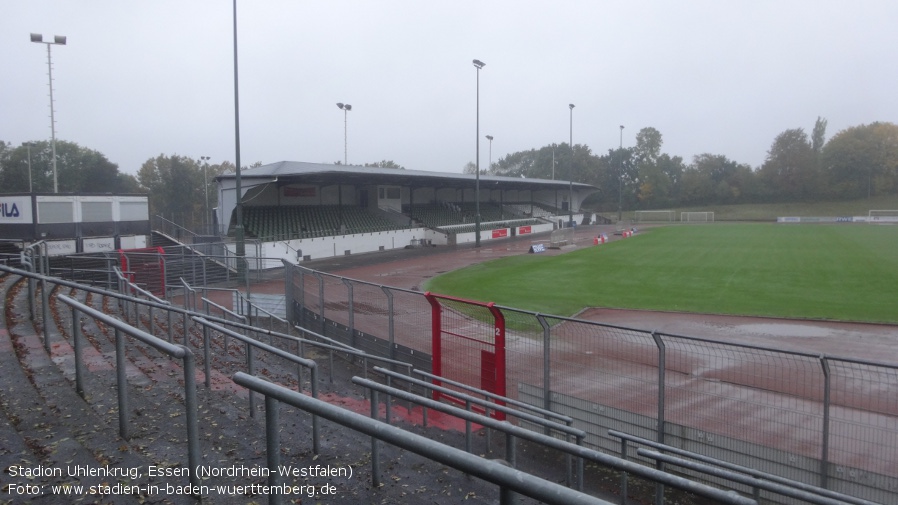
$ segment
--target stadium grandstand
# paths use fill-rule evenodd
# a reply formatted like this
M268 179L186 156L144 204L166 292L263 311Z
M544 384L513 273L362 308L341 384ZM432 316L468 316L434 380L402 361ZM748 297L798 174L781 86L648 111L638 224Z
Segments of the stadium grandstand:
M246 237L261 242L260 253L265 259L294 261L401 248L416 244L453 245L476 241L477 216L479 207L481 239L488 240L545 232L590 221L592 216L579 208L585 198L599 189L594 186L566 181L492 176L448 173L283 161L241 171L241 189L242 223ZM236 173L217 176L220 206L215 210L214 220L220 236L233 236L237 221Z

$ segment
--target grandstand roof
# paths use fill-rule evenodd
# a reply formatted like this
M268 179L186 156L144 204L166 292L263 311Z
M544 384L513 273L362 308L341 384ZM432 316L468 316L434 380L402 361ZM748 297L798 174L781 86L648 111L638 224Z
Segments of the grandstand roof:
M311 184L337 184L371 183L374 178L381 184L392 184L404 186L416 186L473 187L476 180L475 174L450 173L332 164L283 161L241 170L241 179L253 179L276 180L283 183L293 182ZM566 189L570 187L570 181L522 178L487 175L480 175L480 184L494 183L500 184L506 189ZM595 186L579 183L572 183L579 190L598 190ZM220 181L235 179L237 174L224 174L215 178Z

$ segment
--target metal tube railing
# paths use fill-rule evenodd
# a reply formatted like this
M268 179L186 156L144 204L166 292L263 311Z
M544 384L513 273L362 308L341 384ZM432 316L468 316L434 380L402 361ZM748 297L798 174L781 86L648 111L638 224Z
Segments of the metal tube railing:
M291 353L256 340L213 323L202 317L193 317L192 319L205 328L210 328L243 342L247 345L263 350L306 368L310 371L310 385L312 398L318 398L318 370L317 363L312 360L296 356ZM320 448L319 423L317 416L312 416L312 424L313 452L318 455ZM301 393L302 385L302 376L297 376L297 386ZM208 342L208 332L204 332L204 341ZM211 361L208 353L205 357L205 362ZM247 352L248 359L252 359L252 354ZM208 345L204 343L204 349L208 351ZM209 388L209 379L207 374L206 381ZM251 412L251 416L254 417L254 408Z
M514 416L520 420L532 423L543 427L550 431L554 430L563 434L568 442L572 435L576 441L576 445L582 445L586 435L585 431L573 428L571 424L562 424L513 409L507 406L498 404L479 398L413 378L377 366L373 370L387 376L401 379L430 391L437 391L464 401L466 406L465 410L470 412L472 403L485 408L485 414L488 418L490 409ZM471 420L466 420L466 450L471 453ZM583 463L581 458L578 462L578 488L582 491L583 481ZM566 455L568 471L567 480L568 484L572 483L571 474L572 461L570 455ZM476 393L485 394L485 391L467 387L465 389ZM489 393L492 398L502 401L505 397ZM388 416L390 410L388 402L387 409ZM487 437L487 446L491 443ZM387 400L389 402L390 395L388 393ZM571 423L573 419L567 418ZM489 427L486 432L489 434Z
M609 429L608 434L613 437L620 438L624 443L628 441L694 460L700 462L747 475L753 477L795 488L856 505L875 505L877 503L840 493L801 482L760 471L696 453L621 432Z
M117 386L119 409L119 422L120 434L125 440L129 438L127 419L128 407L127 376L125 372L124 339L123 333L152 347L163 353L183 361L184 385L187 436L188 440L188 460L189 468L194 469L199 465L201 456L199 446L198 422L194 357L193 353L185 346L172 344L131 326L121 321L65 295L58 295L57 299L73 309L73 326L80 326L76 311L85 314L115 329ZM75 359L76 375L83 377L83 365L80 359ZM192 485L200 485L200 480L196 472L190 472L190 481ZM73 330L74 338L80 338L80 331ZM80 391L83 395L83 386Z
M356 413L329 404L309 397L261 379L239 372L232 377L235 383L309 412L356 431L410 451L484 480L551 505L611 505L611 503L508 467L499 462L488 460ZM279 503L280 496L269 495L269 503ZM266 430L266 437L277 435ZM504 505L510 503L507 499L500 502Z
M422 397L366 379L353 377L353 383L396 396L463 419L470 419L479 424L511 434L518 438L526 440L622 471L626 471L650 480L720 501L725 504L742 505L756 504L755 500L741 496L736 491L725 491L619 458L519 427L446 404Z
M749 476L739 473L673 456L663 454L653 451L641 448L636 450L638 455L714 476L752 487L755 499L759 499L759 491L764 490L779 494L787 497L799 499L815 505L846 505L848 502L823 496L784 485Z

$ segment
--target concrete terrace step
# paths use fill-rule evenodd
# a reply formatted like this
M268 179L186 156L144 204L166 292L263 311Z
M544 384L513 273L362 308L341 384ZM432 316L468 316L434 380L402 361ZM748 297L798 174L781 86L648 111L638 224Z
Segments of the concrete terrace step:
M0 457L12 483L39 487L24 490L30 495L40 495L52 499L50 486L69 483L97 486L115 481L97 476L69 477L68 467L96 468L107 465L140 467L145 464L138 456L131 454L110 429L88 409L85 403L63 379L47 356L40 338L34 331L25 314L16 314L14 308L8 307L2 318L0 333L0 367L4 371L0 399L5 420L2 431L4 440L10 443ZM13 467L18 475L25 469L40 468L59 470L61 476L13 476ZM141 503L138 497L123 495L107 501L116 504ZM21 366L19 357L33 362L28 368ZM2 290L4 297L13 283L4 283ZM15 324L8 324L7 314L15 318ZM16 495L20 499L28 496Z
M19 352L6 352L2 358L4 411L9 419L0 432L17 450L4 457L4 468L14 465L63 469L77 465L88 468L138 468L143 474L136 485L161 484L187 485L188 477L148 480L146 473L149 466L186 467L187 451L182 372L177 362L150 349L145 353L128 343L129 440L123 440L118 433L118 402L115 383L114 343L97 328L87 317L82 323L89 344L84 346L85 358L90 358L94 366L85 375L86 402L75 393L73 350L64 336L71 331L71 312L56 310L54 318L60 325L51 337L52 360L25 315L17 315L6 334L16 336L7 340L7 347L13 348L13 339ZM217 426L234 426L246 417L245 411L214 406L234 404L233 393L223 394L198 387L202 464L217 467L232 465L235 458L227 454L261 454L256 445L265 443L232 436L225 440ZM152 503L192 503L190 496L156 496L145 499ZM128 483L107 477L87 477L79 480L86 485ZM245 499L230 497L207 497L206 503L246 503ZM126 495L96 503L137 503L139 499ZM75 482L71 478L43 478L47 486ZM27 302L19 294L9 302L13 312ZM218 479L217 484L246 484L245 479ZM30 451L22 455L22 447Z

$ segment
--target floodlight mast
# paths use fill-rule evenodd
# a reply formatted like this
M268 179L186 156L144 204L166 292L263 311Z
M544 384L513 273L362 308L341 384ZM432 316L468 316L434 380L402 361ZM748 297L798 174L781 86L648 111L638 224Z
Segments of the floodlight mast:
M570 196L569 197L569 226L573 227L573 187L572 183L573 179L574 159L574 150L572 140L572 113L575 106L573 103L569 104L570 114L570 137L571 159L571 169L569 177Z
M479 72L486 64L478 59L474 59L473 64L476 68L476 136L475 174L475 247L479 248L481 244L481 225L480 202L480 188L479 179L480 179L479 158Z
M42 34L30 33L30 42L46 44L47 48L48 73L49 79L50 98L51 140L52 158L53 180L53 187L54 193L58 193L58 179L55 132L55 117L53 91L52 64L51 53L51 45L66 45L67 38L64 36L54 35L54 42L44 42Z
M348 149L347 124L347 113L352 110L351 104L337 103L337 105L340 109L344 111L344 165L348 165L348 155L347 157Z

